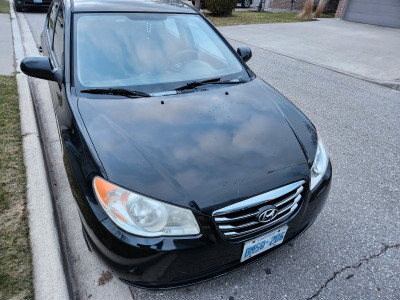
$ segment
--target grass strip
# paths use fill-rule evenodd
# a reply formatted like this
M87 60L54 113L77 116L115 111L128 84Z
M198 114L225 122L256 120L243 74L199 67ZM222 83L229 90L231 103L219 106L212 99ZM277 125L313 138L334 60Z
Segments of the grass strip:
M298 12L262 12L240 11L234 11L231 17L215 17L208 13L205 13L206 17L216 26L226 26L241 25L256 24L279 23L286 23L301 22L318 21L315 19L302 19L298 17ZM325 15L325 14L320 17L332 17L332 15Z
M16 80L15 76L0 76L0 299L33 299L33 284L31 252L30 246L28 220L28 213L26 207L26 181L25 168L23 160L22 141L17 86Z
M5 13L10 14L10 9L8 0L0 0L0 13Z

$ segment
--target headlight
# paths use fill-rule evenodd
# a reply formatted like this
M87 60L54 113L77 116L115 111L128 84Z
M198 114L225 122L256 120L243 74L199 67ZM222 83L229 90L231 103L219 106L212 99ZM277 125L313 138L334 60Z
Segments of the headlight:
M324 146L321 139L318 134L318 144L314 162L311 169L311 175L310 190L314 189L315 186L320 182L324 175L328 166L329 159Z
M182 208L145 197L117 186L99 177L95 177L93 181L94 190L98 200L107 214L114 222L118 226L128 232L137 235L149 237L166 236L177 236L198 234L200 231L199 227L191 210Z

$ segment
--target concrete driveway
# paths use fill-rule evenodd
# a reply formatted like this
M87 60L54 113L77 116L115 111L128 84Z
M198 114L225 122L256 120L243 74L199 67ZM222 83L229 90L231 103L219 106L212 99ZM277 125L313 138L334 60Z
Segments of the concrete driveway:
M262 24L239 26L230 26L218 28L225 37L247 45L290 57L340 72L385 85L394 88L400 89L400 56L398 51L400 47L400 29L348 22L337 19L321 19L317 22L277 24Z

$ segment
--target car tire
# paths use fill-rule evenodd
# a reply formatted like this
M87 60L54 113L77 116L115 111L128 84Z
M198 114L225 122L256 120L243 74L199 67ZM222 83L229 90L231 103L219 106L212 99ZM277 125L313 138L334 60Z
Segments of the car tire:
M251 4L251 0L242 0L241 6L244 8L249 8Z

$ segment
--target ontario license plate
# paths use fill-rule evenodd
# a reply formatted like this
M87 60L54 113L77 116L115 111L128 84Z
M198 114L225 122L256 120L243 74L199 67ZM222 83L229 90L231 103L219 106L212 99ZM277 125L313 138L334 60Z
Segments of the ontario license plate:
M288 226L284 226L256 239L246 242L243 249L242 256L240 261L242 262L261 253L278 245L282 243L288 228Z
M41 4L42 2L42 0L33 0L33 2L37 4Z

